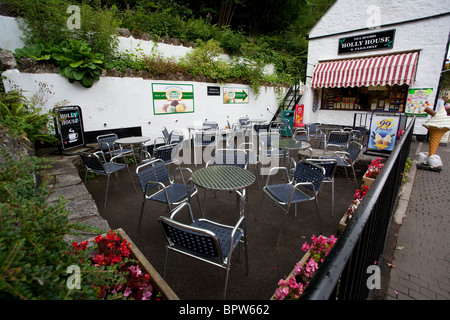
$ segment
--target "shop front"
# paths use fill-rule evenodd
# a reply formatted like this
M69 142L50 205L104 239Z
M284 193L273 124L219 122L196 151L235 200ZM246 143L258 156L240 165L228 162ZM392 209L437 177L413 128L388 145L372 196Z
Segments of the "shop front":
M414 52L370 57L319 62L314 71L311 88L322 88L322 93L320 109L325 110L350 110L367 111L379 109L405 112L408 90L414 80L419 52Z
M322 18L309 32L308 62L305 94L300 102L305 105L304 123L318 123L345 126L361 125L368 129L371 115L376 111L392 111L403 116L416 116L415 134L426 134L427 130L421 125L427 118L426 107L434 108L439 88L440 76L447 52L449 41L450 11L437 1L432 13L419 9L426 1L416 0L417 6L407 6L403 3L390 4L382 3L378 6L373 6L370 1L353 2L342 0L337 0ZM384 22L374 26L369 24L372 18L377 22ZM354 124L358 117L364 121ZM403 16L408 11L408 20ZM376 12L381 13L377 19Z

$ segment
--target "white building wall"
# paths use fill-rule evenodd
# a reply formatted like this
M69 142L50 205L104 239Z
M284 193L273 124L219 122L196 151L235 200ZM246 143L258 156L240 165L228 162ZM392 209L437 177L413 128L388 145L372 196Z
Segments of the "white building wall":
M247 116L254 119L263 119L270 121L278 108L278 98L285 95L285 89L278 91L273 87L261 87L260 94L256 96L247 85L228 84L224 85L209 83L153 80L140 78L102 77L90 88L85 88L77 83L69 83L66 78L58 74L39 74L21 73L16 69L3 72L5 89L10 90L16 88L24 89L24 95L30 98L34 95L39 93L39 83L45 83L51 92L46 95L47 102L42 110L49 111L58 103L65 100L71 105L78 105L82 108L84 127L84 131L93 131L134 127L141 127L143 136L160 137L162 128L166 126L168 130L181 129L187 134L186 126L203 123L204 120L217 121L222 129L227 123L227 119L231 124L238 122L238 118ZM157 115L153 114L152 83L185 84L192 84L194 88L194 112ZM119 37L118 52L136 52L135 48L140 48L148 55L154 52L168 58L179 59L193 48L163 44L156 44L151 41L138 40L131 37ZM0 33L0 47L12 51L23 46L23 42L14 40L20 38L22 34L17 25L16 19L8 17L0 16L0 26L9 32ZM247 89L249 94L249 102L242 104L223 104L223 87L232 87ZM221 86L221 96L207 96L207 86Z
M305 122L317 122L352 126L354 113L359 111L318 110L312 113L313 91L310 86L314 67L319 61L360 57L416 50L420 51L415 82L410 88L433 88L433 93L429 100L435 101L442 64L445 58L447 42L450 30L450 15L443 15L439 17L414 21L402 24L391 24L399 22L446 13L450 12L450 0L440 1L435 0L395 1L360 1L338 0L322 18L311 31L308 50L308 59L306 91L301 101L305 106ZM372 50L345 54L338 54L338 48L339 38L361 35L395 28L395 37L393 49ZM373 21L391 25L375 29L361 29L370 27ZM337 33L353 30L358 31L336 34ZM378 11L379 17L375 17Z

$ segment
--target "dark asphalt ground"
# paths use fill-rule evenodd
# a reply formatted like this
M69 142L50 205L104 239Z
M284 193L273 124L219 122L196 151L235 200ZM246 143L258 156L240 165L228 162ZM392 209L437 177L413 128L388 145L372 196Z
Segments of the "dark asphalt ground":
M298 206L298 217L294 218L294 207L291 207L280 245L276 246L277 238L283 215L281 210L266 195L261 203L262 192L256 182L248 188L248 200L246 206L246 222L248 238L249 276L245 272L245 258L240 263L238 251L233 256L228 286L227 300L266 300L271 298L277 286L278 281L288 275L304 254L301 248L305 241L309 242L312 235L320 235L319 222L313 201ZM109 192L107 207L103 207L106 177L99 176L87 183L87 188L96 201L101 216L108 221L111 228L123 228L159 273L162 274L165 254L165 240L157 219L162 215L170 215L163 204L147 201L140 231L138 229L138 224L142 195L139 189L135 192L125 171L112 179ZM211 300L221 299L224 282L225 270L170 251L165 280L181 300ZM322 221L322 234L326 236L336 235L337 227L349 204L356 187L353 180L349 180L341 173L335 177L335 214L331 217L331 184L324 183L319 195L319 208ZM226 224L236 223L235 194L228 192L217 192L215 197L213 192L207 192L207 218ZM194 196L192 203L195 218L201 216L197 201ZM136 165L130 167L137 188L138 186L135 170ZM199 190L200 200L203 204L203 190ZM190 165L193 171L201 167ZM262 186L265 182L265 177L260 181ZM175 167L171 165L170 170L171 174ZM250 166L250 170L254 173L254 167Z

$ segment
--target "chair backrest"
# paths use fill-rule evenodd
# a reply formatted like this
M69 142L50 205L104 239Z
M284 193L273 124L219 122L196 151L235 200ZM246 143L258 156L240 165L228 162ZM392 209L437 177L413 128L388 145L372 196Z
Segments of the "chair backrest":
M352 163L354 163L359 155L361 150L362 150L362 146L360 143L353 141L352 141L346 150L347 153L349 153Z
M244 125L244 126L248 124L249 122L248 120L250 119L247 117L242 117L238 119L240 125Z
M218 149L215 153L215 165L229 165L236 166L244 168L248 165L249 159L249 157L246 151L242 149Z
M164 138L166 141L166 143L169 143L170 139L170 135L166 127L165 126L162 130L162 135L163 133Z
M255 124L253 127L254 131L255 129L256 134L259 134L261 132L268 132L270 127L270 124L266 124L268 123L264 124Z
M199 144L203 145L212 143L214 142L216 137L216 133L215 131L207 130L205 131L201 130L199 131L195 131L194 134L194 144Z
M223 261L223 255L218 238L210 231L190 226L163 216L158 219L169 246L174 247L198 256L204 257L209 259Z
M304 182L310 182L314 185L316 193L320 190L323 181L325 176L324 168L313 164L313 163L305 161L300 161L297 165L294 174L293 180L294 184ZM307 188L312 189L310 186L306 186Z
M279 132L262 132L259 134L259 138L260 146L261 146L265 148L270 148L272 147L272 143L273 141L277 141L281 139L280 134Z
M98 155L84 152L80 152L79 155L80 157L87 169L98 172L106 172L104 167Z
M203 126L208 126L211 128L209 129L216 130L218 129L218 123L214 121L204 121L203 124Z
M326 180L330 180L334 178L334 176L337 166L337 160L335 159L306 159L305 163L310 163L321 166L321 167L325 169L325 174L324 179Z
M142 165L136 168L136 173L142 190L145 191L148 182L151 181L163 183L167 182L169 179L169 173L165 164L161 159L155 159ZM156 184L152 184L147 187L147 191L157 186Z
M350 133L349 131L331 131L328 138L328 144L345 145L347 145L348 141L349 141Z
M320 125L318 124L307 124L305 125L308 135L315 135L320 133Z
M112 133L109 134L108 134L97 136L97 140L100 150L102 150L104 152L108 152L115 149L114 148L115 142L118 138L118 137L116 134Z
M174 148L178 145L174 144L169 144L171 145L164 145L159 147L155 149L155 158L157 159L161 159L165 164L169 163L173 161L173 158L174 152L178 149Z

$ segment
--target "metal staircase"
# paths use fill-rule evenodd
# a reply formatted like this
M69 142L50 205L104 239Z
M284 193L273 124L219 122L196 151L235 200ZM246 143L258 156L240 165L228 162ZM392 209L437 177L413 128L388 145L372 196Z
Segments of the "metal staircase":
M299 102L302 95L301 92L301 88L302 84L299 76L295 81L295 85L291 86L285 96L280 106L277 111L274 115L272 119L272 121L280 121L281 119L281 110L291 110L293 111L297 103Z

